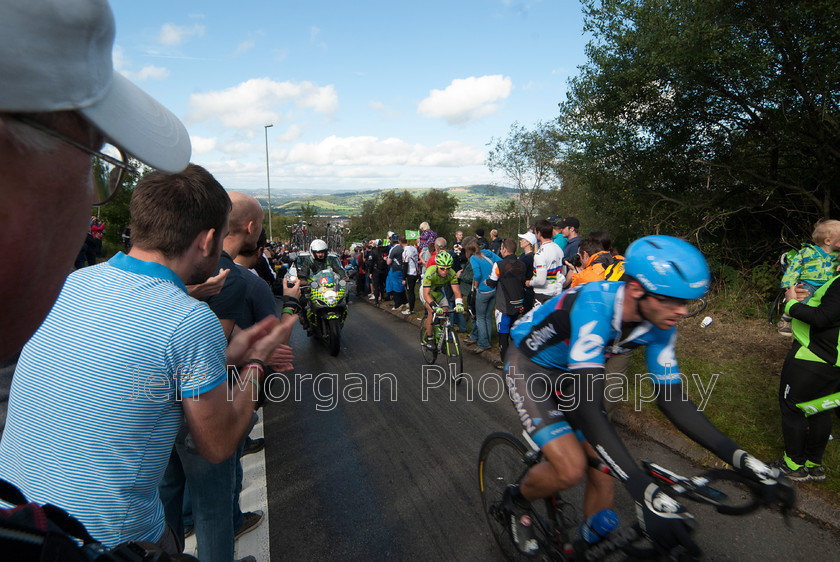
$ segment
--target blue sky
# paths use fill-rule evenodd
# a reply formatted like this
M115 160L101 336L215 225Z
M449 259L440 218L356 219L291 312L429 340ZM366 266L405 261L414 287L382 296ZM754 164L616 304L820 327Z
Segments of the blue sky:
M489 173L485 164L489 140L505 136L514 121L529 127L557 116L557 104L564 99L568 80L585 61L582 11L577 0L322 1L248 0L237 2L167 0L111 0L117 24L114 58L116 68L163 103L185 122L193 143L192 161L208 168L228 190L265 188L265 124L273 124L268 133L272 195L280 190L336 191L350 189L436 187L505 182Z

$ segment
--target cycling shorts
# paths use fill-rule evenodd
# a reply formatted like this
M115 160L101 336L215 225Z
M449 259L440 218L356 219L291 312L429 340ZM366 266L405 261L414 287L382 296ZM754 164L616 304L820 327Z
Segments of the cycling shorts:
M564 373L541 366L531 361L514 347L509 347L508 351L509 361L505 374L509 397L512 401L525 432L540 449L551 441L574 431L580 441L586 441L581 431L573 430L558 402L557 391L561 378Z

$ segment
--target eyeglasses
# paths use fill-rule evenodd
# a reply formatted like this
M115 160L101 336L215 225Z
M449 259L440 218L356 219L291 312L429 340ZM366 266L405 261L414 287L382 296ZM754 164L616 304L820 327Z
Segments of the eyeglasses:
M662 304L662 305L671 310L675 310L679 308L687 306L688 300L660 295L649 292L645 295L653 298Z
M110 151L117 153L120 158L112 157L99 150L95 150L67 137L48 127L42 123L25 115L15 115L15 119L29 126L91 155L92 175L95 198L94 206L100 206L110 201L118 192L126 173L138 173L137 169L127 163L128 159L124 151L110 144L105 144L103 148L111 147Z
M438 269L444 272L448 272L450 269L450 267L437 266Z

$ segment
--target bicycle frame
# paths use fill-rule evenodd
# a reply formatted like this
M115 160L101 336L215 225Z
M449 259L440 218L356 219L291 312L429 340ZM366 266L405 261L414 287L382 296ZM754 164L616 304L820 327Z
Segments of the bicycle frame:
M532 523L537 533L546 558L559 560L600 559L618 551L640 558L648 558L655 554L654 548L636 544L645 536L638 523L619 527L598 544L588 544L578 537L578 526L583 522L582 501L577 506L565 496L571 491L565 491L533 504ZM531 467L543 461L544 457L541 451L535 450L529 439L521 440L508 433L496 432L486 437L479 454L478 476L484 509L494 537L504 552L511 547L501 544L511 538L508 534L500 534L497 529L507 529L508 516L500 497L497 481L501 481L502 486L517 483ZM647 460L643 460L642 465L647 474L663 489L673 496L711 505L722 515L745 515L769 503L762 494L761 484L752 481L730 469L713 469L692 477L685 477ZM607 465L599 458L589 457L589 466L605 473L615 476ZM738 485L735 494L728 495L711 485L723 481ZM519 466L515 469L512 457L520 460Z

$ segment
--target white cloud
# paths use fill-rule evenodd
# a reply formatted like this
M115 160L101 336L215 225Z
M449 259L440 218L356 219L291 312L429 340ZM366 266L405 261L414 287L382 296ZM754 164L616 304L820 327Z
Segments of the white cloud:
M255 42L251 40L246 40L248 41L241 42L237 47L234 54L236 56L243 54L251 49L255 46Z
M309 81L299 82L288 81L276 82L266 78L250 79L238 85L221 91L191 94L188 103L191 109L187 119L193 122L202 122L218 118L225 127L244 130L270 123L282 121L281 108L290 104L327 115L336 111L338 104L338 97L332 85L322 87Z
M281 142L291 142L300 138L303 134L303 129L298 125L292 124L280 135L275 139Z
M215 150L217 143L217 138L207 138L196 136L191 136L190 139L192 147L192 153L195 155L205 154Z
M373 100L368 102L368 106L375 111L380 112L384 116L389 119L395 119L401 116L400 112L396 111L385 106L383 102Z
M491 76L471 77L464 79L456 79L443 90L431 90L429 96L418 104L418 114L430 117L441 117L446 119L449 124L461 124L476 120L499 111L499 106L496 102L508 98L514 87L510 78L497 75Z
M300 143L291 148L285 156L288 162L299 162L318 165L355 166L377 166L400 165L427 167L452 167L483 164L486 154L472 146L453 141L444 142L434 146L412 145L400 139L392 138L381 140L372 136L350 137L341 137L331 136L318 143Z
M168 45L179 45L188 38L195 36L199 37L203 35L205 31L205 26L200 24L194 24L191 26L179 26L173 23L167 23L162 26L158 39L161 44Z
M128 77L138 82L142 82L148 79L159 80L164 80L170 75L170 71L166 68L153 65L146 65L138 72L134 73L130 73Z
M142 82L148 79L159 80L164 80L169 76L170 72L167 68L155 66L150 64L145 66L139 71L135 71L131 70L131 63L120 46L115 45L112 52L112 57L115 70L119 72L129 79L136 82Z
M120 45L114 45L112 52L112 57L114 68L115 70L120 71L124 70L127 66L128 62L125 56L124 51Z

